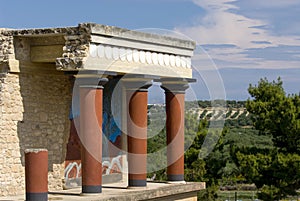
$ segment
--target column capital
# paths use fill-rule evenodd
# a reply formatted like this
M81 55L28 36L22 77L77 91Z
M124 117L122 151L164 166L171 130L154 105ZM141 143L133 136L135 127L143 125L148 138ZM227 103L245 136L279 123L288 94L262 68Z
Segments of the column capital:
M158 81L162 83L161 88L162 88L166 91L164 92L179 93L185 93L186 89L188 89L189 85L189 83L194 82L197 80L195 79L177 78L162 78L158 80L155 81Z
M103 84L104 85L108 82L108 78L98 77L100 76L94 75L88 75L90 76L84 75L86 76L76 76L76 80L75 82L79 87L86 88L103 88Z
M154 78L154 77L143 75L130 75L122 78L122 83L126 90L129 91L148 91L148 88L152 85L152 81Z

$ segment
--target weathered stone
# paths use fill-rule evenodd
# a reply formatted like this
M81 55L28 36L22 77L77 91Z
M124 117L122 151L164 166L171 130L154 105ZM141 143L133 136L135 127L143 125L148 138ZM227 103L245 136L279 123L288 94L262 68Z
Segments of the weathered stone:
M25 184L24 177L24 157L23 152L26 148L39 147L47 148L49 150L49 158L51 162L48 167L54 167L49 169L49 189L55 190L62 189L63 165L62 167L66 145L66 137L62 136L68 136L67 128L69 123L67 119L70 100L70 84L67 76L63 75L57 76L58 75L30 74L22 73L24 74L10 74L0 75L0 99L2 104L0 106L0 162L0 175L0 196L19 194L23 192ZM56 119L56 123L47 121L50 119ZM45 100L38 99L39 95L45 97ZM2 185L2 180L7 181L6 185ZM59 130L59 132L54 131L53 128ZM46 97L52 97L51 99Z

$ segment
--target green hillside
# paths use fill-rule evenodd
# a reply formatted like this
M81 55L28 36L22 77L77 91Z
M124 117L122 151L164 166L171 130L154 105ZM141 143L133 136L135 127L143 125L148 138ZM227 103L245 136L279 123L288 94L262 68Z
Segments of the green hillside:
M234 190L250 200L254 197L254 190L256 198L267 201L282 200L283 198L294 199L299 196L300 182L300 94L287 95L282 86L283 82L279 79L269 83L267 79L261 79L256 86L249 85L248 91L252 98L247 101L226 101L222 100L186 102L185 109L185 181L205 181L208 188L199 194L199 200L218 200L232 195L226 191ZM148 165L150 171L148 176L158 180L166 180L165 159L166 136L165 129L165 114L163 105L149 105L148 152L156 157L149 158ZM154 155L160 151L160 155ZM161 167L158 171L155 167ZM248 194L246 190L252 190Z
M236 153L239 150L251 150L255 152L259 150L268 150L273 148L272 138L267 135L261 135L258 130L254 129L251 115L245 108L246 101L231 101L212 103L209 101L199 101L195 102L186 102L185 133L185 181L206 181L209 186L217 186L217 189L232 189L243 188L242 186L250 185L252 190L254 189L252 182L248 182L238 166L236 162ZM148 122L148 153L155 153L166 147L165 118L165 110L164 105L149 105ZM160 170L148 174L151 179L155 174L155 180L166 180L166 171L164 168ZM148 168L150 171L156 167L161 165L164 156L159 156L154 160L148 161ZM201 147L206 138L213 146L209 151L206 146ZM199 154L205 156L204 158L199 158Z

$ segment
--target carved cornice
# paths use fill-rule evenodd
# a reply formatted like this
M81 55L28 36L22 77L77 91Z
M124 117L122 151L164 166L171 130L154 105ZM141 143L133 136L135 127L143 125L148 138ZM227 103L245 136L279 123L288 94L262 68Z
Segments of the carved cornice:
M97 44L90 44L89 55L93 58L104 58L110 60L119 60L125 62L130 62L153 65L177 67L187 68L190 69L191 67L191 59L190 57L171 54L165 53L141 50L142 49L127 48L109 45Z

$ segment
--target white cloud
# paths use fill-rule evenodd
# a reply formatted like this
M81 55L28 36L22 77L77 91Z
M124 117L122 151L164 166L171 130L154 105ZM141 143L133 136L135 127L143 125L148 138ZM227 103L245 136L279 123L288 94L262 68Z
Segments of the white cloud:
M254 0L250 0L252 1L248 1L248 3L254 5L258 7L268 7L268 8L272 7L276 7L280 8L287 7L291 6L300 5L300 1L298 0L274 0L270 1Z
M237 0L193 0L194 3L206 10L206 15L198 21L196 25L189 27L176 27L175 30L187 35L198 42L201 45L208 44L221 45L226 44L233 45L233 47L223 48L210 48L208 51L209 55L214 59L223 60L232 63L236 63L236 66L244 67L248 68L251 63L255 64L259 63L259 65L254 67L269 68L299 67L300 62L290 62L284 61L286 65L282 66L283 62L268 60L263 60L260 58L248 58L245 53L245 50L251 48L257 48L276 47L282 45L299 46L300 42L296 36L291 36L285 35L277 36L269 30L265 29L270 25L268 21L259 19L252 19L236 12L231 12L235 10L238 11L240 8L232 3L237 3ZM299 4L299 0L274 0L271 2L267 1L255 0L253 1L247 1L249 6L259 6L264 7L268 6L279 7L284 7ZM227 67L226 65L217 67Z
M201 7L206 9L209 10L217 10L215 9L226 11L224 10L232 9L236 9L237 7L228 3L236 2L236 0L193 0L193 2Z
M207 10L207 15L201 20L198 26L182 28L177 28L186 34L191 35L193 39L197 41L201 44L234 44L239 47L250 48L254 46L251 42L250 38L255 41L261 39L262 35L266 35L265 30L254 28L257 27L266 25L266 22L250 19L246 17L232 13L227 10L232 9L237 9L239 8L229 3L235 2L235 0L194 0L194 4L195 3L203 8Z

